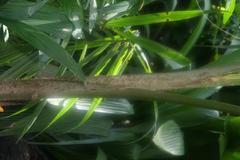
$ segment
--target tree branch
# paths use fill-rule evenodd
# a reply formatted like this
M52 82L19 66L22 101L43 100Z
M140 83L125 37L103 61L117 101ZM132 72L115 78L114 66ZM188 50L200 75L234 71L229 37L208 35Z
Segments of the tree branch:
M143 75L133 75L117 76L113 77L109 76L88 77L84 83L77 80L61 79L43 79L21 80L4 80L0 81L0 101L25 100L38 99L50 97L121 97L150 100L154 99L199 106L208 108L221 110L227 112L240 114L240 110L238 106L223 103L214 101L204 100L200 100L186 96L167 92L167 91L179 89L198 88L206 87L227 86L240 85L240 66L230 66L223 68L217 68L201 69L190 71L183 71L179 72Z

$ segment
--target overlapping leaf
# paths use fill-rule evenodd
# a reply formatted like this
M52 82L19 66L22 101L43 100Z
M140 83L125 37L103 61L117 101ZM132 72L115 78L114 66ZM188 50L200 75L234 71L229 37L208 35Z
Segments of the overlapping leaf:
M71 57L63 48L47 35L45 33L41 32L35 28L20 22L16 21L8 20L4 19L0 19L0 22L4 23L6 25L20 37L34 47L40 50L55 60L69 69L77 76L82 80L84 79L84 75L81 69L81 68Z

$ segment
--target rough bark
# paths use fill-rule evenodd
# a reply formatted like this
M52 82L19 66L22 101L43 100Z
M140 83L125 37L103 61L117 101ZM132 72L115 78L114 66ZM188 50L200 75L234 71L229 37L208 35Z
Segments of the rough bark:
M88 77L84 83L79 81L75 79L43 79L21 80L0 80L0 101L11 100L26 100L42 98L49 97L83 97L94 97L98 96L109 97L124 97L133 96L140 97L137 95L144 94L140 92L152 92L160 94L167 91L172 90L181 89L198 88L222 86L231 86L240 84L240 66L233 66L225 68L218 68L202 69L190 71L185 71L169 73L150 74L138 75L112 76L108 76Z
M201 102L197 102L196 99L182 95L166 92L172 90L194 88L224 86L240 85L240 66L230 66L225 68L214 68L202 69L191 71L184 71L172 73L166 73L139 75L111 76L88 77L84 83L77 80L61 79L43 79L21 80L4 80L0 81L0 101L9 101L39 99L49 97L120 97L151 100L155 99L187 104L194 105L201 105ZM206 100L205 106L202 105L202 107L217 109L228 112L233 112L240 114L239 107L232 105L228 106L227 104L222 103L222 106L213 101L210 102Z

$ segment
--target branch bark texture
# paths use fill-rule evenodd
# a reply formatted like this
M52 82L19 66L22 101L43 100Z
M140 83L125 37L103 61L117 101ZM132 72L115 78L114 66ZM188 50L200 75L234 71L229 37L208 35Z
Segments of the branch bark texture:
M75 79L48 79L14 80L0 80L0 100L26 100L39 98L52 97L91 97L102 96L111 97L120 96L127 97L131 92L137 95L145 91L164 92L172 90L182 89L197 88L211 87L222 86L232 86L240 84L240 66L232 66L224 68L215 68L201 69L190 71L185 71L169 73L149 74L132 75L116 76L108 76L88 77L84 83Z
M169 73L150 74L138 75L112 76L108 76L88 77L84 83L73 79L42 79L20 80L0 80L0 101L25 100L40 99L50 97L122 97L140 99L149 99L147 100L159 99L174 102L182 103L196 105L200 105L191 98L186 99L187 96L171 93L167 91L182 89L197 88L223 86L231 86L240 84L240 66L231 66L224 68L215 68L201 69L190 71L185 71ZM220 110L231 112L234 110L240 114L239 106L230 105L228 110L226 106L221 109L220 105ZM206 99L206 108L219 109L219 106L212 100L210 104Z

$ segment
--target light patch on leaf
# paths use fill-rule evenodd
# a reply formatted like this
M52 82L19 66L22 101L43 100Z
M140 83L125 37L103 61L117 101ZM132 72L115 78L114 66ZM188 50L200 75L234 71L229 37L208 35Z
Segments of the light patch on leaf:
M156 146L170 154L173 155L179 156L184 155L184 145L183 134L178 125L172 120L170 120L160 126L152 140Z

